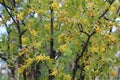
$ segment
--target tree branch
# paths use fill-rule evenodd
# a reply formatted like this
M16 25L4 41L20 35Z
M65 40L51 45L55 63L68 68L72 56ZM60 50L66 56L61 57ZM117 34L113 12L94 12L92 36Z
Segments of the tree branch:
M53 35L54 29L53 28L54 24L53 26L54 21L53 12L53 8L50 8L51 13L51 17L50 30L51 31L50 34L51 35L50 42L50 58L55 58L55 55L53 47L54 47Z
M12 10L10 7L5 4L1 2L0 3L0 4L4 6L5 7L6 7L11 10Z
M76 73L76 72L79 67L78 68L79 65L78 64L79 60L83 55L85 51L86 50L91 37L97 32L93 31L89 36L88 34L88 38L84 44L81 52L80 51L80 55L78 55L75 61L74 60L75 64L73 69L73 73L72 78L71 80L74 80Z
M104 12L100 15L99 19L100 19L105 16L105 15L109 10L109 8L108 8L106 9L104 10L106 11L102 11ZM110 1L112 2L108 2L110 3L110 6L109 7L113 4L114 0Z
M87 35L88 37L89 35L87 32L83 31L83 29L82 24L78 23L77 25L78 25L79 32L81 32Z

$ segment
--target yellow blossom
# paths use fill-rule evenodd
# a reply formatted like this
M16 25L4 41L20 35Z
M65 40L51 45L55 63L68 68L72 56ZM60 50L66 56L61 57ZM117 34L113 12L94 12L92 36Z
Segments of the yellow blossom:
M45 31L46 29L49 33L50 29L50 26L49 25L45 25L44 29L45 27Z
M30 58L26 60L26 67L30 66L33 62L34 60L34 58Z
M114 26L116 24L114 22L110 22L109 21L108 26Z
M94 3L90 3L89 1L88 6L90 8L94 8L95 4Z
M73 38L71 37L66 37L65 40L67 42L69 42L73 40Z
M63 52L65 51L67 47L66 44L64 44L60 46L59 49L62 53Z
M22 20L23 18L24 13L23 12L19 12L21 13L18 13L16 19L18 20Z
M101 53L105 52L106 48L106 46L103 42L100 49Z
M51 5L51 8L58 8L59 6L59 4L55 2L54 1Z
M22 42L26 42L26 38L24 37L22 37Z
M36 60L37 62L45 60L50 60L50 57L48 56L38 55L37 57L36 55Z
M117 75L117 72L115 70L111 70L110 73L112 77L113 75L113 77Z
M27 48L23 48L18 55L20 56L24 54L27 54L31 51Z
M116 10L114 6L111 6L109 10L114 12Z
M43 10L41 9L37 10L36 12L39 14L43 13Z
M79 45L79 41L78 40L74 40L75 45L78 46Z
M40 48L41 46L41 42L37 41L35 41L34 40L33 45L35 48Z
M30 8L28 9L28 13L30 13L34 10L31 8Z
M100 61L101 64L105 63L105 58L103 57Z
M23 72L26 68L26 66L20 66L22 67L18 68L18 73L22 74Z
M37 33L34 29L30 31L31 35L36 36Z
M57 69L53 69L52 73L50 74L56 76L58 72L58 70Z
M100 27L97 25L96 24L94 30L95 28L95 32L99 32L100 31Z
M64 37L65 35L63 33L59 35L58 38L58 42L60 43L64 41Z
M88 17L92 17L96 15L94 9L89 9L91 10L88 10L86 14Z
M65 79L67 80L71 80L71 76L68 74L69 75L65 75Z
M90 68L89 64L88 66L87 64L84 68L84 70L89 70Z
M94 53L98 51L99 49L97 45L92 45L92 47L90 49L91 52Z
M112 34L110 35L105 35L107 36L109 41L113 43L115 43L116 40L114 36Z
M81 22L85 25L89 25L89 21L86 19L81 19Z
M68 42L73 41L73 35L69 33L66 33L65 37L65 41Z

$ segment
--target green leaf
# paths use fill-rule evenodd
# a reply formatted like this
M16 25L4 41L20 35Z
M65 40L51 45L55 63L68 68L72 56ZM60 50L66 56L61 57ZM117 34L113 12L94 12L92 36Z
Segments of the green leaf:
M86 8L86 4L85 0L82 0L82 5L84 9Z
M63 54L65 56L71 56L72 54L72 50L69 48L67 48Z

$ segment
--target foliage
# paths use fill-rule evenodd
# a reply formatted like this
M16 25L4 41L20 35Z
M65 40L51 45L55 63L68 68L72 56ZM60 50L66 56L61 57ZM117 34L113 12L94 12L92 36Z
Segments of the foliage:
M0 4L4 7L1 13L2 20L1 24L5 25L7 29L8 34L7 39L3 35L3 40L0 42L1 50L5 53L0 56L6 60L12 72L13 76L16 80L22 79L27 80L27 79L36 80L40 79L41 80L54 80L52 79L59 80L92 80L98 77L102 80L108 80L108 74L114 77L117 75L114 69L115 66L119 67L119 56L116 57L115 54L119 49L119 27L120 27L119 23L115 22L115 19L119 17L119 12L120 2L116 0L101 0L97 1L93 0L24 0L0 0ZM111 32L113 26L117 26L118 31L115 33ZM12 18L12 23L8 25L6 22Z

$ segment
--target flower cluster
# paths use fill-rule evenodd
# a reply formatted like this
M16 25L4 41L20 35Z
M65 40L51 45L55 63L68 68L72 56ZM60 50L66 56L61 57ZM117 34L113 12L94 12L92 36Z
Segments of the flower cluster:
M97 43L92 43L91 48L90 49L91 53L97 53L95 52L99 51L99 47L98 47Z
M37 10L39 11L35 11L39 14L43 13L43 10L41 9Z
M37 33L34 29L30 31L30 33L32 36L36 36Z
M106 36L110 42L115 43L116 41L115 37L111 34L110 35L106 35Z
M113 75L113 77L117 75L117 72L115 70L111 70L110 73L112 77Z
M16 19L18 20L22 20L23 18L24 13L23 12L19 12L21 13L17 14Z
M66 80L71 80L71 76L68 74L67 74L64 76Z
M34 58L30 58L25 61L26 63L26 67L30 66L33 62L34 60Z
M53 69L52 73L50 74L56 76L58 72L58 70L57 69Z
M100 31L100 27L97 25L96 24L94 28L95 32L99 32Z
M64 41L64 37L65 35L63 33L59 35L58 38L58 42L61 43Z
M29 8L28 10L28 14L29 13L33 12L33 8Z
M41 46L41 42L39 41L35 41L34 40L33 45L35 48L40 48Z
M60 51L63 52L65 51L67 47L66 44L62 44L59 48Z
M26 37L22 37L22 42L26 42Z
M88 66L87 64L84 68L84 70L89 70L90 68L89 64Z
M59 7L59 4L55 2L54 1L51 5L52 10L54 7L55 9Z
M73 41L73 35L69 33L67 33L65 37L65 41L68 42Z
M22 67L18 68L18 73L22 74L23 72L26 68L26 66L20 66Z
M35 58L37 62L46 60L50 60L50 57L49 56L39 55L37 56L35 57L37 58Z

